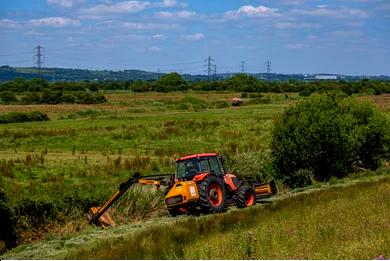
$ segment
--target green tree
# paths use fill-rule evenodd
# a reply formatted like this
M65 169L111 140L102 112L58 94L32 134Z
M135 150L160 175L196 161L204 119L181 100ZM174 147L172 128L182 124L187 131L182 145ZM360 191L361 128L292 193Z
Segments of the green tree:
M187 90L188 84L187 86L187 82L183 79L181 75L175 72L163 75L155 84L155 90L161 92L177 91L182 90Z
M2 102L6 104L13 103L18 101L14 93L6 91L5 92L1 92L0 94L0 98L1 102Z
M229 79L227 81L228 89L238 91L244 91L253 92L257 91L258 84L258 80L254 77L247 74L241 73L235 75Z
M380 158L385 156L389 149L390 139L390 124L386 117L375 109L373 105L367 102L360 102L352 98L346 98L343 94L333 92L325 95L312 95L306 100L288 108L276 122L272 131L272 140L271 145L274 165L278 178L291 187L306 185L313 179L323 181L328 180L331 176L341 177L345 175L355 167L362 167L375 169L379 166Z

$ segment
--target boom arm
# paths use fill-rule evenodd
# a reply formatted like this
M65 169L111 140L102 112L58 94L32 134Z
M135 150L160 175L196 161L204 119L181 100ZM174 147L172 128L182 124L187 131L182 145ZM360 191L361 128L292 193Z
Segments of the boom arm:
M115 224L110 215L106 212L114 202L116 202L131 186L136 183L144 185L155 185L158 187L161 185L167 185L166 177L171 177L174 175L170 174L162 175L145 177L141 177L139 173L136 173L125 182L120 184L119 189L113 196L100 207L94 207L89 210L88 217L91 223L98 225L107 226Z

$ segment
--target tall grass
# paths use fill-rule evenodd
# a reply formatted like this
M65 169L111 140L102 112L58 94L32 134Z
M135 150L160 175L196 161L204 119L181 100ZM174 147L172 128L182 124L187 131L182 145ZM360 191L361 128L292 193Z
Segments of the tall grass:
M75 232L89 207L103 203L133 172L138 171L144 175L174 172L174 158L188 154L207 152L219 152L227 157L230 170L242 175L256 175L265 180L272 172L269 163L268 146L272 119L285 109L290 100L283 96L271 94L271 104L257 104L235 108L230 107L230 101L237 93L192 92L191 94L178 92L165 94L148 93L136 94L130 93L112 94L109 98L111 104L99 105L62 105L0 106L0 112L18 111L23 112L39 110L50 115L51 122L10 123L0 126L0 188L6 195L5 205L10 208L12 216L15 221L18 238L18 243L39 239L54 231L61 233L64 226ZM129 193L124 199L122 205L113 208L115 218L121 223L128 223L135 219L146 218L161 214L162 205L157 200L161 195L156 192L150 193L146 187ZM36 218L40 213L40 209L44 209L42 217ZM134 198L140 199L138 203L134 203Z
M70 251L64 258L71 259L224 259L373 259L383 254L387 258L390 254L389 214L390 178L376 182L363 182L347 187L332 188L328 190L309 193L302 193L297 196L275 202L266 206L249 208L241 211L231 211L224 214L196 217L174 221L170 224L166 225L157 224L137 233L125 237L105 239L91 245L84 245Z

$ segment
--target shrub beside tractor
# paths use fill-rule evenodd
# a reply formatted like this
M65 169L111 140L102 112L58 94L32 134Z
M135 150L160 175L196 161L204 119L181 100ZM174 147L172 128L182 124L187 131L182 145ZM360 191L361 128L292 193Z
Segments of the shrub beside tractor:
M265 183L261 183L254 179L244 179L240 180L234 175L227 172L223 162L223 158L218 153L205 153L190 155L176 159L176 170L175 174L142 177L137 173L119 186L119 190L105 203L101 206L91 208L87 216L91 222L105 227L115 224L112 218L107 211L112 204L128 189L134 184L153 185L158 187L165 186L165 201L167 209L172 216L188 213L219 213L224 211L228 205L234 204L239 208L243 208L252 206L256 204L256 199L267 197L276 194L276 187L274 182Z

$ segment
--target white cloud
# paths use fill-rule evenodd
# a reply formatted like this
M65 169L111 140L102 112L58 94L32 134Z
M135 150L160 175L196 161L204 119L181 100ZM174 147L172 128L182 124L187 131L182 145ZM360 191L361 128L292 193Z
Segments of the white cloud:
M361 22L348 22L344 24L348 26L351 27L362 27L364 24Z
M170 24L152 23L148 23L130 22L124 22L123 24L122 22L122 27L129 29L138 30L153 30L157 29L168 30L177 29L179 28L178 25L174 24Z
M156 46L152 46L148 48L148 51L157 52L161 50L161 48Z
M329 33L330 36L343 37L353 37L362 36L363 34L362 32L358 31L344 31L340 30L338 31L334 31Z
M263 6L259 6L255 7L251 5L244 5L246 6L242 6L237 10L232 10L225 12L225 17L234 19L242 17L268 17L279 16L278 11L279 10L275 8L271 8Z
M155 6L162 7L173 7L177 5L178 4L176 0L164 0L161 2L155 3Z
M275 27L279 29L295 29L312 28L319 28L320 26L320 24L308 23L304 23L286 22L279 22L281 23L276 23Z
M174 12L170 12L164 11L156 13L156 16L160 18L170 19L173 18L190 18L196 16L196 12L186 11L188 10L182 10L184 11Z
M163 0L162 2L165 7L172 7L177 5L177 1L175 0Z
M165 40L167 37L163 34L156 34L152 36L152 39L155 40Z
M94 18L98 18L102 16L110 14L133 13L139 12L151 6L151 3L147 1L124 1L122 2L115 3L99 4L88 8L84 8L80 10L80 14L85 17Z
M349 8L345 8L333 9L325 7L318 7L320 8L308 9L293 9L292 12L293 13L301 15L318 16L330 17L341 18L364 18L368 17L368 15L365 11L358 9Z
M303 49L304 47L304 45L300 43L295 43L297 44L289 44L286 46L290 49Z
M64 7L73 7L74 3L74 0L47 0L47 3L51 5L58 5Z
M307 0L283 0L281 1L283 4L292 5L300 5L304 4Z
M80 21L78 20L65 17L46 17L48 18L34 19L29 20L29 23L34 26L39 26L58 27L72 26L76 26L80 25Z
M198 41L204 39L204 34L202 33L197 33L193 34L181 35L181 38L189 41Z
M5 27L14 28L17 24L17 22L13 20L5 19L0 19L0 27Z
M153 5L157 7L161 7L166 8L176 7L178 6L182 8L188 7L187 6L187 4L182 2L180 2L176 0L163 0L160 2L155 2Z

